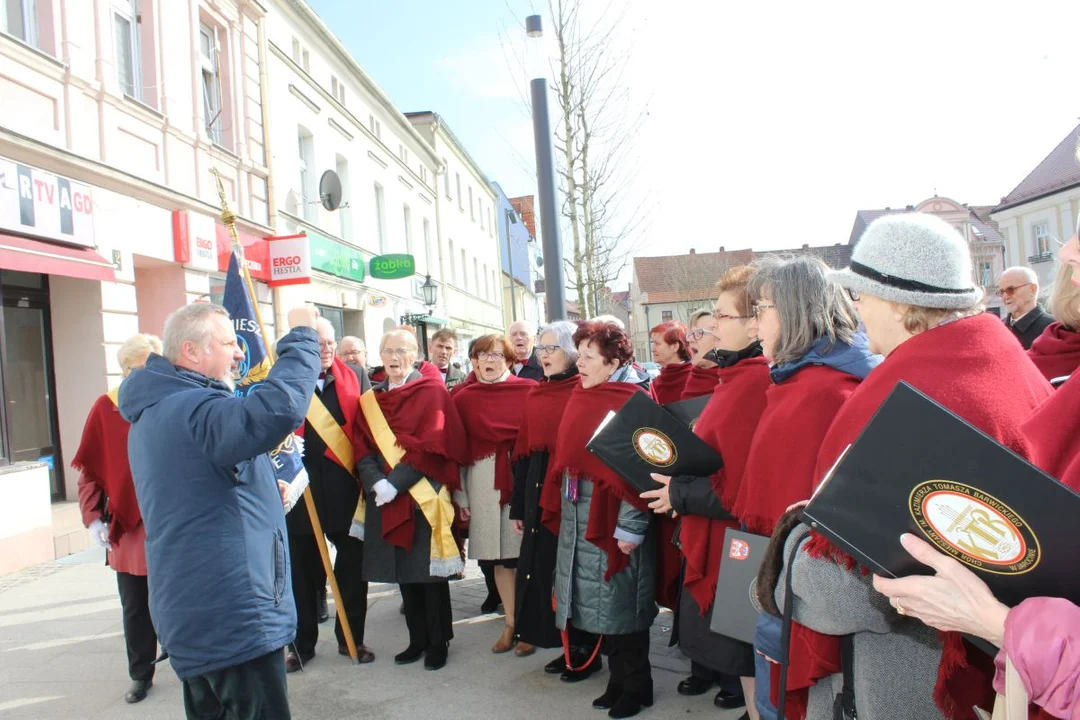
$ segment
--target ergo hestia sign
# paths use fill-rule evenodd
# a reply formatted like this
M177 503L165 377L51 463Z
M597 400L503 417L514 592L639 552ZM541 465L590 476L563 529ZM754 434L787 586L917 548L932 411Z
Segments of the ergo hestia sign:
M268 285L274 287L289 285L311 283L311 262L309 242L305 233L296 235L266 238L268 244L270 268L270 277Z
M377 279L397 279L410 277L415 274L415 261L413 256L408 254L390 254L373 257L370 261L370 276Z

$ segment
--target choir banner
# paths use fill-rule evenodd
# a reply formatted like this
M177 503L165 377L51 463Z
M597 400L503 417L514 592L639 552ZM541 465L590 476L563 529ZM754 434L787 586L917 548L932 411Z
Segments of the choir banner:
M244 353L244 359L240 365L235 393L237 397L243 397L251 393L257 392L267 377L272 363L265 344L262 329L257 318L253 302L243 278L240 273L237 256L234 251L230 257L224 292L223 305L232 320L239 344ZM289 485L286 501L286 513L293 508L308 485L309 479L302 460L303 450L303 439L291 433L270 455L277 479Z

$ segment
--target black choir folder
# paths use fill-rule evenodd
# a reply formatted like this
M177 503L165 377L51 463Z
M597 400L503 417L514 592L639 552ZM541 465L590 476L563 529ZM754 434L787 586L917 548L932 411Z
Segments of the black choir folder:
M661 406L666 411L684 424L692 430L708 402L712 397L712 393L690 399L665 404Z
M1009 606L1033 596L1063 597L1080 604L1080 578L1074 558L1075 527L1080 514L1080 496L905 383L900 383L888 397L855 442L844 452L804 511L804 521L876 573L893 577L933 572L910 557L898 541L903 532L915 534L966 565L985 581L998 599Z
M644 393L635 393L618 412L609 412L585 447L640 492L661 488L650 476L652 472L672 476L678 475L710 476L723 466L719 453L691 431L685 423L671 414Z

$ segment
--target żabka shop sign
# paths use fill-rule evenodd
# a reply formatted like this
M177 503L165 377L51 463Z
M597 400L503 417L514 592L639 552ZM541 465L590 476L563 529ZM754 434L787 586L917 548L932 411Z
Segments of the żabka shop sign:
M93 216L93 205L90 186L0 157L0 229L84 247L95 247Z
M302 233L297 235L274 237L267 237L270 265L270 278L268 284L272 287L301 284L307 284L311 282L311 256L309 242L307 235Z

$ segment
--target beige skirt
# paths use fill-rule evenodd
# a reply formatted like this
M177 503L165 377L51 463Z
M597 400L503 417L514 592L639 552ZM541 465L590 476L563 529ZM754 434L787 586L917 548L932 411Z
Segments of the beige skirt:
M501 560L516 559L520 553L521 537L514 531L513 524L509 517L509 504L500 507L500 493L494 486L495 458L486 458L462 470L462 490L454 492L454 500L459 506L469 508L471 515L467 548L468 558L476 560Z

